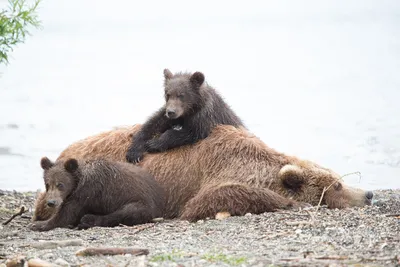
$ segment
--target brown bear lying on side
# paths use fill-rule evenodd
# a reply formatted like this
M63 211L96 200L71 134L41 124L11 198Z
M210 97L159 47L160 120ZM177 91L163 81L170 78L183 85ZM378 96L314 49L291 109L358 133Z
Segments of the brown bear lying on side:
M226 211L233 215L243 215L249 212L254 214L297 206L302 202L318 205L324 187L330 187L323 196L322 205L326 204L331 208L344 208L348 207L370 205L373 193L347 186L343 183L338 174L317 164L278 152L267 146L258 138L244 129L239 129L232 126L221 125L216 127L208 137L195 144L181 147L157 154L146 154L139 165L148 170L165 190L167 195L166 210L166 218L174 218L178 217L192 221L209 217L214 217L217 212ZM126 152L130 145L132 136L141 128L140 124L131 127L121 128L91 136L71 145L60 154L59 159L74 157L85 159L105 158L110 160L125 161ZM42 217L50 212L42 203L38 201L36 216Z
M162 189L148 172L131 164L120 162L111 162L104 160L78 161L72 158L54 163L44 156L41 160L41 165L44 171L44 180L46 188L46 193L41 195L40 202L48 207L51 212L42 218L47 219L49 214L54 213L52 217L45 221L34 222L30 226L31 230L46 231L58 227L78 226L79 230L96 226L107 227L114 227L120 224L131 225L146 223L157 217L162 217L165 203L164 193Z

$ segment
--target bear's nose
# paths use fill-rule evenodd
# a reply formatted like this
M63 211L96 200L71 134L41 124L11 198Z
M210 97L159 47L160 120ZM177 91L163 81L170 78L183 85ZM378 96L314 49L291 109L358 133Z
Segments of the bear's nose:
M169 117L170 118L175 116L175 111L173 110L167 110L167 117Z
M47 205L50 207L54 207L56 203L56 201L54 200L49 200L48 202L47 200Z
M373 198L373 192L371 191L367 191L366 194L366 198L370 200Z

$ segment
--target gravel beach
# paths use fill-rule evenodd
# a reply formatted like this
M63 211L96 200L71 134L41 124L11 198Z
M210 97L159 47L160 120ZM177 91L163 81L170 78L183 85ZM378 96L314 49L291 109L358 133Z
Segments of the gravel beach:
M400 189L395 190L375 190L374 205L369 207L338 210L330 210L323 206L316 211L316 206L308 210L294 211L281 211L256 215L250 214L240 217L230 217L219 220L208 220L192 223L176 220L166 220L154 223L132 227L96 228L81 231L70 229L57 229L47 232L34 232L25 227L29 224L36 192L18 192L0 191L0 219L3 224L24 205L28 210L22 216L18 216L6 225L0 224L0 266L29 266L45 266L400 266ZM128 247L149 250L147 255L136 256L129 254L121 255L79 256L76 252L87 247ZM20 263L12 265L14 260Z

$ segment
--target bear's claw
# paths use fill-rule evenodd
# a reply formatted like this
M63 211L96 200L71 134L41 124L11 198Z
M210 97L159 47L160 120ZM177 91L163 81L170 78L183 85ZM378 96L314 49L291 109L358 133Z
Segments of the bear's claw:
M143 152L133 148L131 149L129 149L126 155L126 160L131 163L139 163L143 158Z

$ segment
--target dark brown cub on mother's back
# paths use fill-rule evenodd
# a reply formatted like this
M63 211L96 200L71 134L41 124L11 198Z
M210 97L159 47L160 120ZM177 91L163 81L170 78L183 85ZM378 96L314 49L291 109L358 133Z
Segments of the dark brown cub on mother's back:
M202 72L188 73L179 73L173 74L167 69L164 70L165 105L149 118L138 133L133 137L133 141L127 153L126 158L128 162L138 162L142 159L145 152L155 153L181 146L195 143L199 140L206 138L214 127L219 124L244 127L243 122L225 102L215 89L208 85L205 81L205 78Z
M149 222L154 218L163 216L165 201L164 191L157 183L151 174L141 168L128 163L102 160L78 161L73 158L63 161L52 162L46 156L40 160L44 172L44 180L46 187L46 202L49 207L53 207L56 212L48 221L37 221L30 225L31 230L46 231L58 227L73 227L78 226L79 230L96 226L109 227L119 226L119 224L130 225L140 224Z

